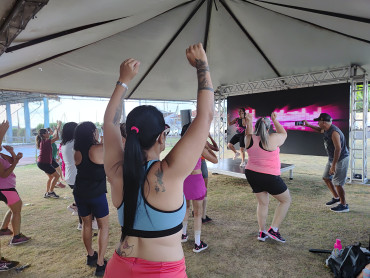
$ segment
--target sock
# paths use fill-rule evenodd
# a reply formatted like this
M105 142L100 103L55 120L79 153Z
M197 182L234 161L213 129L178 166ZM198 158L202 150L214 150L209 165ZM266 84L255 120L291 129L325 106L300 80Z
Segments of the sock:
M275 233L276 231L277 233L278 229L277 227L272 227L271 225L271 227Z
M205 219L206 219L206 215L207 203L207 197L205 197L203 201L203 213L202 218Z
M194 231L195 243L196 245L200 245L200 240L201 232L199 229L198 231Z
M187 231L187 229L188 221L183 221L183 227L182 234L186 235Z

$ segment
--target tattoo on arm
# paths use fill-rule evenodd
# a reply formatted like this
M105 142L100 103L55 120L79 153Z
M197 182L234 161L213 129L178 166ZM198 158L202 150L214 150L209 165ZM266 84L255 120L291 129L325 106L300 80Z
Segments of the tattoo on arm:
M207 76L207 72L209 72L209 68L205 61L204 61L197 59L196 60L196 64L198 80L198 92L201 90L208 90L213 92L214 91L209 81Z
M157 176L157 181L155 187L155 189L156 193L160 192L164 192L166 191L165 187L163 183L163 173L159 168L158 170L155 174L156 178Z
M125 88L125 91L121 98L120 99L120 103L117 108L114 116L113 123L115 125L119 125L121 117L123 106L123 102L126 90Z
M123 243L118 247L116 251L119 256L124 257L128 257L132 253L134 245L129 245L126 239L125 239Z

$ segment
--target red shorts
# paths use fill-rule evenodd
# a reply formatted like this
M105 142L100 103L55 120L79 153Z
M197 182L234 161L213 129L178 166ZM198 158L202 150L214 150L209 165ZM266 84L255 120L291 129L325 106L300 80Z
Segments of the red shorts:
M116 278L123 277L127 278L132 277L139 278L143 277L148 278L185 278L187 277L186 273L185 258L181 260L172 262L156 262L145 260L140 258L128 257L124 258L119 256L115 251L113 255L109 261L106 268L104 278Z

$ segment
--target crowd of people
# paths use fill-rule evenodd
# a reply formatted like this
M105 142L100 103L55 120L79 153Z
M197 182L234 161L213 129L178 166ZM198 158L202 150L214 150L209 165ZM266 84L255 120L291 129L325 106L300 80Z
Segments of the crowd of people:
M100 138L97 127L91 122L69 122L62 125L59 121L55 130L39 129L36 141L39 154L37 165L47 176L45 198L60 198L53 189L65 187L60 178L73 190L74 202L67 207L74 215L78 215L83 244L86 249L86 264L95 268L95 275L107 277L148 277L170 277L187 277L182 243L188 241L188 219L192 213L194 221L194 252L199 253L209 247L201 238L201 225L213 220L206 214L208 173L206 160L216 164L218 147L209 132L214 113L214 92L206 54L201 43L186 48L186 58L196 73L198 82L197 101L197 114L193 121L183 127L181 138L161 161L159 156L164 150L170 128L165 122L162 113L153 106L145 105L134 108L128 115L125 123L120 123L123 100L127 93L130 82L139 71L140 62L131 58L124 61L120 66L119 77L104 116L104 139ZM280 176L279 148L286 141L287 133L279 122L275 113L270 114L276 132L270 133L271 123L268 117L259 118L253 128L252 115L239 108L239 118L229 120L229 125L237 124L239 129L228 145L234 153L234 159L241 155L242 162L240 166L245 167L245 175L257 199L258 241L265 241L268 237L282 243L286 241L280 233L280 227L288 211L291 201L289 190ZM333 198L327 205L340 204L332 211L349 212L343 188L348 162L348 153L343 135L338 128L331 124L331 116L322 114L317 120L320 126L305 125L319 131L323 130L329 158L323 179L333 194ZM1 226L0 235L11 235L10 244L22 244L32 239L20 233L22 202L15 188L16 184L13 170L22 157L21 153L16 154L11 146L2 146L11 156L0 153L0 199L10 207ZM116 249L109 261L105 260L109 233L109 208L107 198L107 179L110 185L112 205L117 209L118 223L121 228L121 236ZM269 200L269 195L279 201L270 227L266 228ZM18 263L1 257L0 266L4 271L12 268ZM98 231L98 246L95 252L92 242L93 221ZM56 160L57 146L53 146L61 135L60 151L61 167ZM0 125L0 144L9 125L5 122ZM240 143L240 154L233 146ZM245 164L245 151L248 155L248 160Z

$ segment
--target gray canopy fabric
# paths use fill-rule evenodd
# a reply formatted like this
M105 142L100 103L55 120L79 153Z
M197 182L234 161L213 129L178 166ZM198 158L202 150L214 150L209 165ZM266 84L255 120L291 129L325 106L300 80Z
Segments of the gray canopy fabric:
M312 0L308 1L278 0L263 1L259 0L198 0L194 1L176 0L49 0L47 5L43 7L0 57L0 90L10 90L65 95L79 95L101 97L110 97L119 74L119 64L127 58L132 57L141 61L140 72L129 85L129 99L192 100L196 98L197 81L195 71L186 61L185 48L200 41L206 46L214 86L247 82L357 64L370 71L370 0ZM2 19L16 0L1 0L0 15Z

